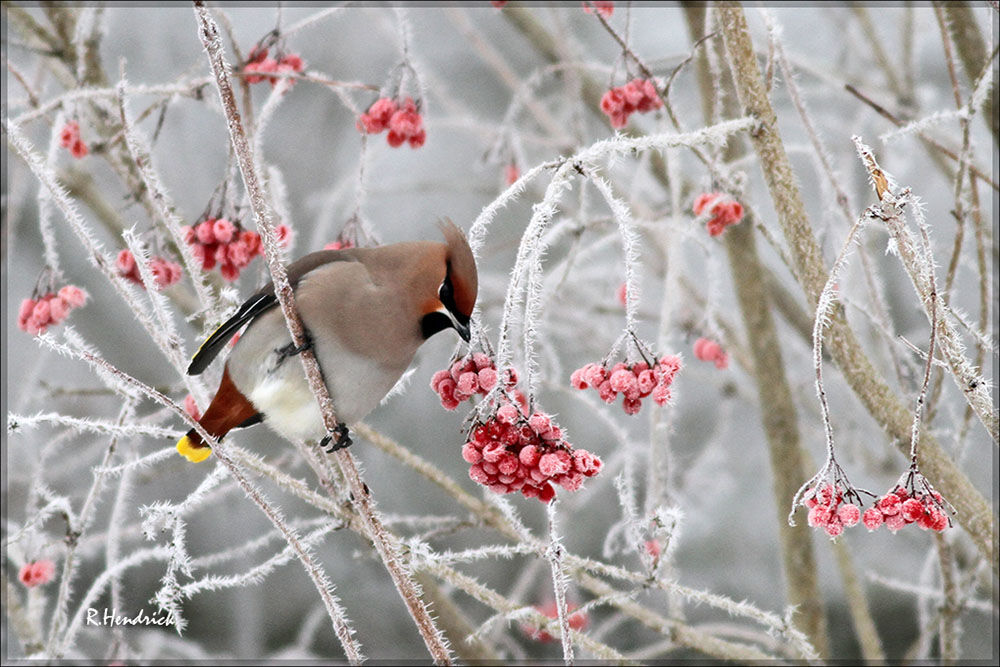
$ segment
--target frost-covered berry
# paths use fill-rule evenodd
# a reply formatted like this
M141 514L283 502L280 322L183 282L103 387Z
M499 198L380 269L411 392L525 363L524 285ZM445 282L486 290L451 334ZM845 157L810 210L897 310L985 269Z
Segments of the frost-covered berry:
M693 211L696 216L701 216L705 214L711 216L705 225L710 236L720 236L727 226L741 222L744 212L741 204L722 193L712 192L700 194L695 200L693 207Z
M55 565L52 560L44 559L33 561L22 566L19 571L18 580L26 587L31 588L49 583L53 578L55 571Z
M719 343L703 337L697 339L694 344L693 349L696 358L702 361L709 361L714 363L719 370L727 368L728 364L728 356Z
M862 521L865 526L869 531L873 531L880 527L884 520L883 515L877 508L873 507L865 510L863 514Z
M600 102L600 108L608 117L613 128L620 129L625 127L631 114L637 112L643 113L660 108L663 104L652 81L645 79L634 79L623 86L612 88L605 92Z

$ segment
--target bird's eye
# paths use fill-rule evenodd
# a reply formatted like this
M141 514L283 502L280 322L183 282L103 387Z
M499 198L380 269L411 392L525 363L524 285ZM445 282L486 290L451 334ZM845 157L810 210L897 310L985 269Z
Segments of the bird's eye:
M445 280L441 285L438 293L440 301L451 310L454 309L454 289L449 276Z

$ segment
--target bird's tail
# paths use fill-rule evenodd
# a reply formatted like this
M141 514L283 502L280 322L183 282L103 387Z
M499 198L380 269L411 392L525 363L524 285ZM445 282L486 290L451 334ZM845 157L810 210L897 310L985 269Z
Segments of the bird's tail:
M255 407L236 387L232 380L226 367L215 396L199 423L209 434L218 439L222 439L231 429L251 425L260 421L262 417ZM211 449L195 429L191 430L177 442L176 447L179 453L190 461L196 463L205 460L211 453Z

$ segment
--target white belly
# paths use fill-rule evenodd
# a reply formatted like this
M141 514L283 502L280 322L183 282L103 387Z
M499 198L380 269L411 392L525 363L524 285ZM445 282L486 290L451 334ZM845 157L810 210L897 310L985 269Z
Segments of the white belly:
M262 380L252 391L249 396L251 401L266 417L266 424L285 437L293 440L316 439L323 437L324 431L321 414L317 400L305 381L300 382L275 374Z
M296 440L322 438L326 433L318 403L306 380L300 359L293 357L286 358L276 367L277 355L273 354L252 373L252 387L245 393L251 401L264 415L268 425L285 438ZM342 350L334 357L323 355L326 359L335 358L339 361L334 368L331 362L323 366L324 377L333 402L337 420L347 425L362 419L377 406L398 378L398 374L380 367L368 359L349 354Z

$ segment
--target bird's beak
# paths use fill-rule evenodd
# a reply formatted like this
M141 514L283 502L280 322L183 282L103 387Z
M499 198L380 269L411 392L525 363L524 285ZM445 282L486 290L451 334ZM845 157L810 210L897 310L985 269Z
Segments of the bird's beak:
M451 312L448 308L443 305L434 312L443 314L448 320L451 325L458 333L465 342L469 342L471 337L471 331L469 323L464 324L458 320L455 314ZM436 331L440 331L442 329L437 327Z
M453 318L453 323L454 327L463 340L467 343L470 341L471 334L469 325L463 325Z

